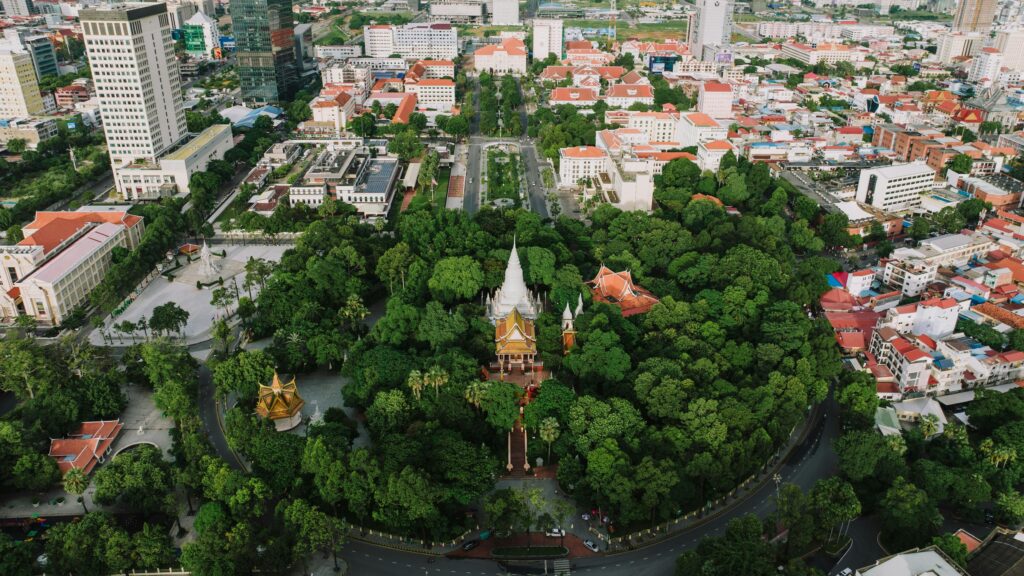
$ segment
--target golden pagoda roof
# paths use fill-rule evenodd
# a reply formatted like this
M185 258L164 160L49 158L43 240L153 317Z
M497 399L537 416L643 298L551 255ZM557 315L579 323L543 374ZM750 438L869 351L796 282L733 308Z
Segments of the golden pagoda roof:
M293 417L304 407L304 401L298 393L295 377L289 382L282 384L277 373L275 371L271 385L260 385L256 410L259 415L274 420Z
M513 308L509 314L497 321L495 328L496 353L500 355L515 354L537 354L537 349L534 324L531 320L524 318L517 308Z

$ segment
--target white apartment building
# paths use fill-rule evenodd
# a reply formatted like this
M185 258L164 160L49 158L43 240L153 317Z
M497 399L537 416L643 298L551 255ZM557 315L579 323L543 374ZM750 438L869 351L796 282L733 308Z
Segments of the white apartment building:
M560 60L563 52L563 24L562 20L556 19L535 19L533 22L533 60L538 61L546 59L548 55L553 54Z
M0 119L21 118L29 116L44 114L45 109L37 81L34 65L30 54L26 51L14 49L0 49Z
M562 187L576 187L581 180L594 178L605 169L609 157L607 152L601 148L586 146L559 149L559 180Z
M654 97L652 85L647 84L615 84L608 88L605 95L605 100L609 107L616 107L627 108L636 103L647 105L654 105Z
M194 54L194 55L206 57L213 57L216 49L220 48L220 33L217 21L210 16L203 12L197 12L185 22L186 25L199 27L202 31L204 43L204 52L200 54Z
M159 156L181 142L187 135L180 79L165 3L106 6L81 10L80 14L87 55L101 109L108 150L115 174L121 165L140 159L155 162Z
M302 204L315 209L322 205L327 195L327 186L324 184L306 184L302 185L292 185L288 191L288 201L290 206L294 206Z
M733 98L733 93L730 85L717 82L705 82L700 85L698 95L697 110L713 118L733 118L732 108Z
M453 60L458 54L457 30L449 23L414 23L400 26L386 25L376 25L364 26L364 47L367 56L373 58L388 58L393 54L399 54L402 59L430 59Z
M487 2L483 0L434 0L429 4L430 21L464 24L468 23L483 24L486 11Z
M728 135L728 129L722 126L709 115L701 112L681 113L680 120L680 135L679 142L682 147L696 146L701 142L726 139Z
M935 177L935 171L924 163L917 162L861 170L856 196L856 201L870 205L888 212L899 212L913 209L921 204L921 194L932 188Z
M986 84L990 84L998 78L1003 61L1003 56L996 48L986 47L973 59L967 80L970 82Z
M577 188L584 181L584 194L596 193L606 202L622 210L640 210L648 212L652 209L654 188L652 163L646 159L639 158L631 154L610 154L604 149L586 146L580 146L560 149L559 172L560 188Z
M349 58L357 58L363 56L363 46L356 44L347 44L343 45L319 45L314 47L314 54L317 59L326 59L345 60Z
M993 47L1002 54L1002 66L1006 67L1014 71L1024 71L1024 29L1019 29L1003 30L996 33L995 39Z
M717 172L720 166L722 158L731 151L735 153L735 148L731 143L726 140L713 140L698 143L697 164L703 170L707 170L713 172Z
M414 82L406 82L404 91L417 94L417 103L419 107L443 113L450 113L456 102L455 97L455 82L449 79L442 78L438 79L424 79Z
M697 9L695 25L689 29L688 42L694 58L705 61L712 60L719 49L727 48L730 44L733 20L733 0L697 0L696 5Z
M891 255L885 266L882 279L883 283L901 291L903 295L910 297L918 296L935 278L939 267L966 265L975 255L986 253L995 248L997 244L984 235L949 234L923 240L917 247L912 248L904 247L896 249Z
M934 339L942 338L954 333L959 314L962 310L960 304L953 298L933 298L925 301L889 308L880 325L888 326L902 334L925 335Z
M793 58L808 66L813 66L820 62L832 65L841 62L859 63L865 61L865 54L854 46L832 43L821 43L814 46L800 43L787 43L782 46L781 58Z
M647 141L671 144L676 144L671 147L681 147L682 129L679 112L645 112L625 110L608 110L605 115L605 123L610 124L616 124L625 128L635 129L645 134Z
M490 22L494 25L520 25L519 10L519 4L518 0L491 0L492 13Z
M484 46L476 50L473 55L473 67L479 72L487 72L498 75L504 75L508 74L521 75L526 73L527 50L523 41L516 38L504 38L500 44Z
M314 99L310 104L313 122L333 128L334 135L339 136L347 127L348 122L354 115L356 101L350 94L342 92L333 96L324 96Z
M952 64L954 59L959 57L966 56L972 57L979 53L984 45L987 37L977 33L970 33L948 32L938 36L937 45L936 59L943 64L947 65Z
M32 15L32 4L31 0L3 0L2 3L5 13L7 17L17 16L28 17Z
M127 200L135 201L144 200L152 200L170 196L185 195L189 193L189 180L193 174L205 170L210 161L223 159L225 153L234 146L230 124L215 124L196 136L180 147L154 161L145 159L121 165L115 172L115 184L120 194Z
M35 220L24 227L25 239L16 245L0 247L0 317L4 323L9 323L22 313L31 316L44 325L59 325L74 308L83 303L88 294L102 279L110 264L110 252L115 245L132 249L138 245L144 228L141 217L128 214L122 206L107 210L70 212L38 212Z
M888 327L881 327L874 332L869 346L869 350L879 364L888 368L895 378L902 393L926 391L933 361L932 357L903 337L895 329Z

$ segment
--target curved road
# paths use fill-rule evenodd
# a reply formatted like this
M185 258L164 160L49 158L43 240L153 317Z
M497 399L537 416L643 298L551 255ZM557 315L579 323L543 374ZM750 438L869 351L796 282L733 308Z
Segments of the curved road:
M673 574L676 559L680 553L695 547L702 537L722 534L730 519L752 513L763 517L774 509L775 484L768 482L739 502L703 524L680 532L667 539L639 549L623 553L573 561L573 573L633 576L664 576ZM494 561L438 558L378 547L361 542L349 542L342 555L354 575L371 574L385 576L408 576L415 574L495 575L506 573ZM838 412L831 395L824 406L823 415L813 426L805 441L795 448L779 472L784 483L794 483L808 490L817 480L834 475L837 469L837 459L830 445L839 434L839 427L834 416ZM877 558L879 554L869 558L869 562Z

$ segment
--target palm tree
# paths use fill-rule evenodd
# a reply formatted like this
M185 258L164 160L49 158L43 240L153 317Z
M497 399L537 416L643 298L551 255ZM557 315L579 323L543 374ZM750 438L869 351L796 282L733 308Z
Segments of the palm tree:
M921 417L920 423L920 427L922 434L925 438L929 438L937 433L939 421L936 415L930 414L926 414Z
M558 421L553 417L548 417L541 421L539 428L539 434L542 441L546 442L548 446L547 461L550 462L551 445L560 435L560 429Z
M409 374L406 381L406 385L410 388L415 398L419 400L425 384L425 378L421 371L413 369Z
M435 391L435 399L439 393L439 388L446 384L448 381L449 377L446 371L445 371L436 365L429 369L424 379L426 384L432 387Z
M83 507L84 511L87 515L88 511L85 502L84 493L89 483L88 479L82 470L77 468L73 468L64 475L63 482L64 489L68 494L77 496Z
M471 382L466 388L464 392L464 396L467 402L476 408L480 408L486 389L486 384L481 382Z

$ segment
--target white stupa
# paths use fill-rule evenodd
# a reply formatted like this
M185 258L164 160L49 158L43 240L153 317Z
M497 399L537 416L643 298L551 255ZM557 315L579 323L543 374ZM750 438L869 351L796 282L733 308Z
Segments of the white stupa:
M492 296L488 296L486 302L488 317L492 323L496 323L499 319L506 317L515 307L524 318L532 320L536 319L541 310L542 306L540 299L528 289L524 279L523 270L518 256L515 239L506 269L502 285Z

